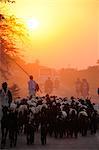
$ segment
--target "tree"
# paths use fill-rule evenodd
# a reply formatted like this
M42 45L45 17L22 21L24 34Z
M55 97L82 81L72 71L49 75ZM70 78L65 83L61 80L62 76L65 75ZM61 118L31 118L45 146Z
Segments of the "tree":
M19 51L20 52L15 43L16 43L17 40L23 40L23 37L27 37L25 36L26 34L26 30L23 24L21 23L23 22L14 16L11 16L7 17L6 15L2 14L0 14L0 74L4 79L8 76L9 72L8 70L11 60L14 60L17 55L19 55ZM7 1L10 2L12 1Z
M15 3L15 1L13 0L0 0L0 2L1 2L8 3L6 2L11 3Z

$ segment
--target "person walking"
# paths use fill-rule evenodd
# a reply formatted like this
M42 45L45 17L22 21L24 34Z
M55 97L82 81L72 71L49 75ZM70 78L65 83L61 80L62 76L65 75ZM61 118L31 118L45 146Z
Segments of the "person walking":
M10 105L12 101L12 94L10 90L9 91L7 82L3 82L5 83L2 83L2 87L0 91L0 102L1 104L0 105L3 106L10 107Z
M2 88L0 90L0 121L1 119L3 114L2 113L2 108L5 107L10 107L10 105L12 101L12 94L10 90L9 91L7 82L3 82L2 84Z
M29 96L31 97L35 97L36 96L36 92L40 91L39 90L39 86L38 83L34 80L32 75L31 74L29 78L30 80L28 82L28 86Z

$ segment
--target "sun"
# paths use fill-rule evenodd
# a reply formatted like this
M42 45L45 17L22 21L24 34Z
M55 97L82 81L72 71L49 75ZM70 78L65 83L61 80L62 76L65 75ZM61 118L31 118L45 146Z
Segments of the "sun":
M34 30L38 28L39 26L39 21L35 19L27 19L26 23L27 21L27 25L30 30L34 29Z

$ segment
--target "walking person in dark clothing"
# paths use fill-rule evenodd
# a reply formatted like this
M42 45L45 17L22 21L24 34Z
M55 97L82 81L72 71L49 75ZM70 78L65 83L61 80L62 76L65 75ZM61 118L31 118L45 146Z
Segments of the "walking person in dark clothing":
M8 113L9 108L12 101L12 94L10 90L9 91L7 82L3 82L5 83L2 83L2 88L0 90L0 116L1 130L1 148L4 148L6 143L6 139L8 132L9 129L8 124L9 124L8 117L9 116Z
M33 114L30 110L28 116L27 120L26 129L26 133L27 145L34 144L34 140L35 128L35 124Z
M97 114L94 110L94 112L92 112L90 120L91 133L92 134L96 134L97 126Z
M41 123L41 144L44 145L46 144L46 140L47 132L47 127L45 123Z
M29 122L27 126L26 139L27 137L27 145L34 144L34 129L35 131L34 126L32 123L33 122Z

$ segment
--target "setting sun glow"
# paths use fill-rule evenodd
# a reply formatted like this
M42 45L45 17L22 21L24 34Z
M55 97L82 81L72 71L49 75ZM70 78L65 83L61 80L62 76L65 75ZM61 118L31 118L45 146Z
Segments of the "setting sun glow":
M72 67L79 68L85 68L88 66L95 64L98 57L99 57L99 53L98 51L99 47L97 43L98 39L97 37L99 34L98 28L99 22L98 23L99 18L97 14L99 9L98 8L98 2L95 1L97 0L20 0L22 1L18 0L17 1L11 10L16 16L17 17L22 19L26 27L29 34L29 38L30 40L24 44L22 48L25 51L23 55L25 55L26 61L31 60L39 59L40 63L52 67L59 68L64 67L68 67L69 63Z
M37 29L39 26L39 21L35 19L27 19L26 22L27 25L30 30L35 29Z

